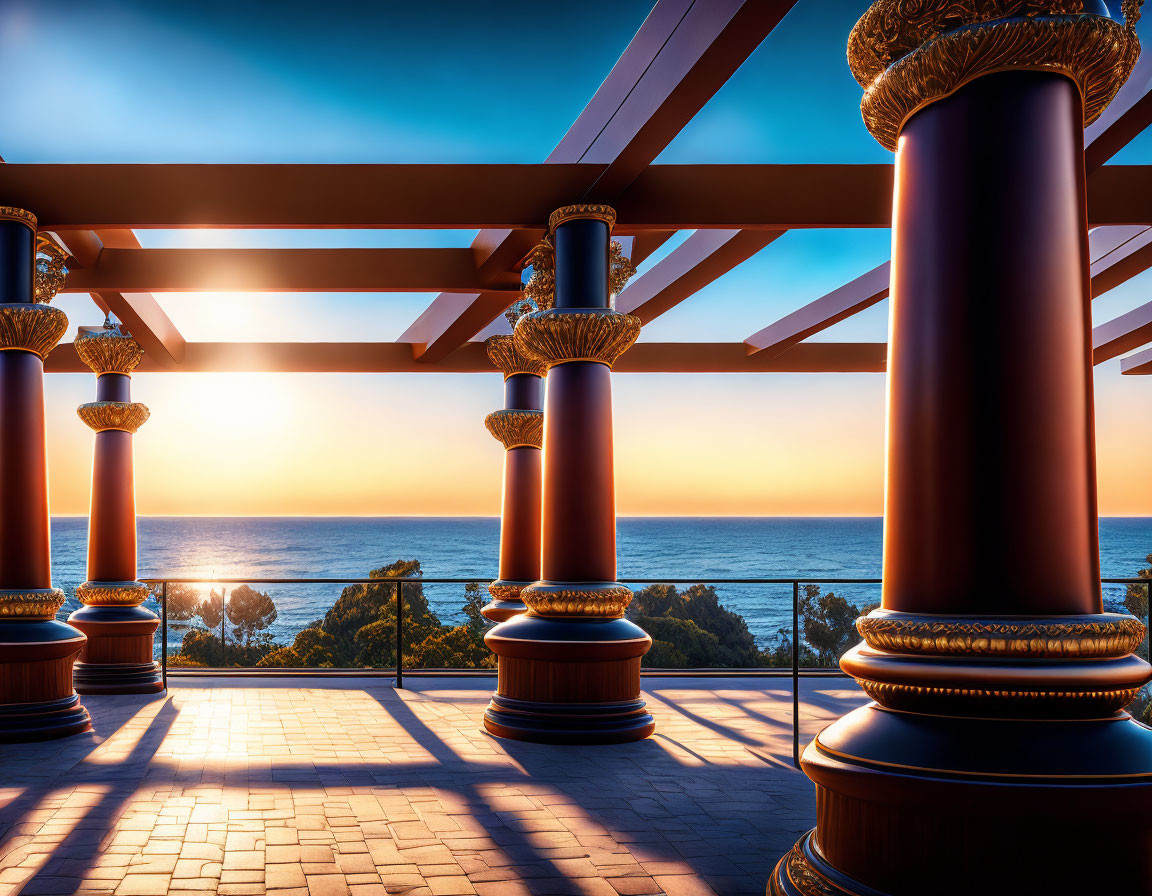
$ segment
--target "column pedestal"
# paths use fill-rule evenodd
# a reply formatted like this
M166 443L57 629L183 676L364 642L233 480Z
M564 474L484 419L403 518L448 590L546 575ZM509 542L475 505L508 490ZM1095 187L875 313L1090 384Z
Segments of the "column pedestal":
M1134 653L1145 627L1132 617L1101 611L1092 408L1091 330L1082 128L1105 106L1135 61L1131 29L1099 15L1042 14L1022 17L994 2L983 13L942 2L920 7L913 23L893 0L881 0L866 13L849 41L854 74L866 86L865 121L885 146L897 147L888 386L888 451L882 608L857 621L863 640L840 663L875 701L823 729L803 754L802 767L817 787L817 826L778 864L767 891L790 896L1151 892L1152 733L1122 711L1152 672Z
M34 301L34 262L36 249L35 218L27 211L0 207L0 742L34 741L63 737L89 730L91 721L72 686L72 663L86 641L82 632L53 618L66 599L62 590L52 587L50 559L50 519L48 503L43 374L43 360L67 330L67 319L61 310Z
M514 332L516 349L548 365L545 402L541 580L523 589L521 596L529 611L493 628L484 639L500 659L498 689L485 715L485 729L498 736L545 743L618 743L643 739L653 733L654 723L640 695L640 661L651 645L651 637L623 616L632 594L616 581L615 511L612 448L611 364L636 340L641 321L608 308L609 235L614 213L605 206L574 206L555 212L550 223L555 245L555 307L521 317Z
M82 329L75 342L78 355L97 375L97 401L80 406L78 416L96 432L88 552L88 581L77 588L77 598L85 605L70 616L69 622L87 635L88 641L74 669L76 690L82 694L154 694L163 690L162 673L153 659L154 636L160 622L155 613L140 605L149 595L148 586L136 580L137 548L134 492L133 435L150 415L145 405L130 401L130 375L142 359L143 351L132 338L109 324L102 330Z

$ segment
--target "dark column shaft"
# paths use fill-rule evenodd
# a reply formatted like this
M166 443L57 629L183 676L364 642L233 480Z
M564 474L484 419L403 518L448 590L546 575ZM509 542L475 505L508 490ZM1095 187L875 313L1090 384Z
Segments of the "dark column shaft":
M505 453L503 486L499 576L501 580L526 582L535 581L540 575L541 512L540 508L541 450L535 447L524 446L507 449Z
M547 581L614 581L616 576L616 553L612 432L611 371L607 364L575 361L550 368L546 391L543 502L542 578Z
M884 607L907 612L949 613L1092 613L1101 611L1092 412L1091 330L1081 104L1075 84L1059 75L1011 71L985 77L917 113L904 127L897 161L889 373L889 436L884 573Z
M40 357L28 351L0 351L0 509L0 588L12 590L29 589L51 588L50 541L43 376L43 363Z
M4 262L0 267L0 304L15 303L30 303L32 299L32 273L35 262L35 234L33 229L18 221L0 219L0 257Z
M136 579L137 548L134 489L132 433L109 429L96 434L93 473L89 531L88 580L100 582L128 582Z

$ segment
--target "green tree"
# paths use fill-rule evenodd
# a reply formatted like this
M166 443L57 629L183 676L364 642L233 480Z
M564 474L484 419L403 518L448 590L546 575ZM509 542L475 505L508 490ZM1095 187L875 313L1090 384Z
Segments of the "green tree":
M194 585L182 583L167 583L166 593L167 609L167 616L170 621L187 621L197 616L200 600L199 592ZM150 586L150 591L159 608L164 594L164 586L160 584L154 584Z
M1149 609L1148 594L1148 589L1152 582L1152 568L1145 568L1137 571L1137 577L1148 581L1148 584L1140 583L1132 583L1128 585L1124 601L1126 609L1134 616L1147 622ZM1152 554L1145 556L1145 562L1152 566Z
M670 584L650 585L635 595L625 614L653 637L654 645L642 661L644 666L670 668L666 663L679 662L681 666L710 667L752 667L761 664L762 657L743 617L722 607L714 587L701 584L692 585L682 593Z
M291 646L283 646L275 648L257 662L259 667L286 668L334 668L335 650L335 638L316 624L300 631Z
M843 653L861 640L855 625L856 619L878 606L874 604L860 608L832 592L821 594L820 585L811 584L802 586L799 608L800 625L803 638L815 653L818 666L834 667Z
M411 578L421 576L421 566L418 560L398 560L393 564L371 571L370 578L382 581L348 586L323 618L299 633L291 646L273 650L261 661L264 666L302 667L309 666L360 668L386 668L396 663L396 584L384 581L391 578ZM463 667L494 666L495 659L482 641L488 624L480 612L485 594L476 582L465 586L463 610L468 622L460 626L445 626L430 608L420 582L405 582L401 588L404 611L404 663L416 667Z
M245 648L250 648L257 633L267 629L277 619L277 609L269 593L259 592L247 585L241 585L231 591L226 607L227 618L234 625L233 634L237 641L242 641Z

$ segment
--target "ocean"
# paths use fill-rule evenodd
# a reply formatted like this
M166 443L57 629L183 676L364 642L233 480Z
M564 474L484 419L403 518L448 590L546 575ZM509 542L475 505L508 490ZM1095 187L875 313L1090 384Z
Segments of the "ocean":
M499 523L497 518L347 518L141 517L138 522L139 576L202 579L366 577L370 571L399 559L419 559L427 577L474 578L483 584L497 576ZM882 519L878 518L773 518L620 518L617 525L619 578L683 578L706 583L712 578L804 578L817 583L823 578L876 578L881 570ZM721 585L717 589L723 605L743 616L761 645L771 644L780 628L791 625L791 590L789 586ZM1134 577L1152 551L1152 518L1107 518L1100 521L1102 576ZM341 593L338 585L261 585L275 599L279 617L269 631L279 641L290 641L297 631L323 615ZM77 607L72 591L85 579L87 520L83 517L54 517L52 524L53 582L70 596L61 616ZM463 585L426 585L428 601L444 622L462 621ZM828 586L859 605L879 601L878 585ZM1106 602L1114 607L1123 594L1123 585L1105 588ZM183 631L170 631L169 648L177 648Z

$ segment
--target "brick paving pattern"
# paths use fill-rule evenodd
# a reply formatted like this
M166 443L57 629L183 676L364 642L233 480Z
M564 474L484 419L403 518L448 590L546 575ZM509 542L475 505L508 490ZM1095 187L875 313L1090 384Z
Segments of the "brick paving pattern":
M492 679L413 679L406 691L395 691L387 679L174 679L167 697L86 697L96 732L63 741L0 747L0 894L277 894L281 896L516 896L538 894L606 896L763 894L769 870L815 817L812 787L791 765L790 683L776 679L645 679L645 691L659 734L644 743L607 747L560 747L523 744L492 739L479 728ZM806 737L865 699L846 679L809 679L802 686Z

